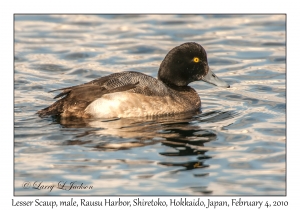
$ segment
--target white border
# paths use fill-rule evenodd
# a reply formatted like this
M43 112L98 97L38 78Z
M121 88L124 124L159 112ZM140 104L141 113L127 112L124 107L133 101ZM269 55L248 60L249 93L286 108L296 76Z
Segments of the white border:
M8 209L12 208L13 190L13 106L13 13L287 13L287 21L287 95L287 160L287 197L244 197L246 198L259 200L289 200L289 205L287 209L296 209L298 196L298 179L295 177L299 175L298 153L298 145L299 139L295 130L300 128L297 120L299 103L299 91L296 85L299 81L300 71L298 62L299 50L299 17L298 4L294 1L273 1L269 0L261 1L256 0L248 1L202 1L198 0L188 1L161 1L156 0L148 1L127 0L109 1L64 1L60 0L44 1L30 0L22 1L13 0L15 1L2 1L1 6L0 18L1 24L1 46L0 50L1 66L1 90L2 102L1 106L2 110L1 130L4 131L2 136L1 155L1 183L0 187L1 205ZM67 197L43 197L40 199L49 200L63 200ZM33 200L33 197L24 197L27 200ZM23 197L16 197L14 198L19 200ZM97 196L90 199L97 200ZM231 197L224 197L227 201ZM221 200L223 197L216 197Z

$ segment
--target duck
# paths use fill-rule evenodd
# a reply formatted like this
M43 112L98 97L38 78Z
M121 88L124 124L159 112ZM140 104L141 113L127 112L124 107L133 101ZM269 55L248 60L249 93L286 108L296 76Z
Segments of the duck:
M196 81L203 81L218 86L227 88L231 87L225 81L217 77L209 68L205 49L200 44L193 42L187 42L175 47L169 51L161 63L158 72L157 78L145 74L140 72L130 71L119 72L95 79L89 82L83 84L50 91L50 92L59 91L61 92L53 98L58 100L51 105L37 112L40 117L55 116L66 118L74 117L79 118L125 118L155 116L166 116L199 111L201 104L200 96L189 84Z

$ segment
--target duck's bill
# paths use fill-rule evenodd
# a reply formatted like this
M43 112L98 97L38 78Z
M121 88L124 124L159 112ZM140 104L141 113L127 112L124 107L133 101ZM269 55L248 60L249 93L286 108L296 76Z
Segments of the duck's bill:
M208 83L218 86L228 88L230 87L230 85L221 79L216 76L211 70L209 70L206 76L202 78L202 80Z

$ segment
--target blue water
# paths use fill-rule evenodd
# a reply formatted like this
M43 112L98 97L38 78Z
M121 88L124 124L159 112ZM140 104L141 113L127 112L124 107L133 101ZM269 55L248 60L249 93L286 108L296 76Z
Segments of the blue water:
M267 195L286 195L286 63L286 21L284 15L15 15L14 112L14 181L14 195ZM55 93L47 93L51 90L81 84L102 76L121 71L137 71L156 77L159 66L167 52L174 47L189 41L200 43L207 51L209 65L216 75L230 84L232 88L226 89L212 86L203 82L195 82L190 85L198 92L202 102L202 113L193 115L180 115L172 117L99 120L84 120L72 121L38 117L35 113L53 103ZM72 181L79 185L92 186L92 189L70 190L62 190L57 187L59 182L65 182L68 187ZM43 186L55 186L54 190L44 189L34 189L41 181Z

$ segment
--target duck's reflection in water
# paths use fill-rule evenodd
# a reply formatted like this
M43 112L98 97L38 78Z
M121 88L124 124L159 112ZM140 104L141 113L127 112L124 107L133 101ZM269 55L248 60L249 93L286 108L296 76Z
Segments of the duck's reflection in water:
M227 111L214 111L202 114L200 113L196 114L194 113L181 115L162 117L111 119L95 119L91 120L75 119L55 119L65 128L85 128L83 132L76 136L77 140L71 140L63 142L64 145L80 145L87 144L97 150L102 151L123 150L161 143L163 145L173 148L172 152L159 152L160 155L167 156L197 156L196 161L180 162L159 162L159 164L166 166L182 166L182 169L176 171L196 169L209 166L202 162L210 157L204 154L212 148L205 147L204 143L217 139L217 132L211 129L205 129L201 127L201 122L219 122L236 116L237 112ZM103 141L89 140L91 136L95 136ZM102 139L108 136L113 138Z

